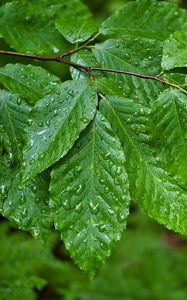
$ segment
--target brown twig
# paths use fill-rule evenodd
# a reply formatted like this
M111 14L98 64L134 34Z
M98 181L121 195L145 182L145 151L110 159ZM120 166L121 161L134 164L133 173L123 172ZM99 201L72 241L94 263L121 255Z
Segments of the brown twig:
M33 59L41 61L50 61L59 62L84 71L88 74L89 77L93 82L94 78L92 73L93 71L98 72L108 72L121 74L126 75L133 76L144 79L150 80L154 80L166 85L173 87L182 91L187 94L187 91L183 89L180 85L177 85L160 78L160 76L148 75L143 74L134 72L124 71L108 68L103 68L87 66L75 63L76 62L69 61L64 59L64 57L71 54L70 52L61 55L56 57L52 56L44 56L33 54L24 53L16 52L12 51L0 50L0 55L8 55L26 58L29 59ZM72 52L73 53L76 51Z

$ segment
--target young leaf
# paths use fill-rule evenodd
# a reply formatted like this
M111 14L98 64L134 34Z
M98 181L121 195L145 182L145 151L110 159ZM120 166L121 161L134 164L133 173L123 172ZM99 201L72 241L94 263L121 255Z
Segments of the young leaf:
M83 130L94 116L97 104L97 98L96 91L93 84L92 84L87 80L82 80L78 81L67 81L62 84L56 94L48 95L43 99L37 102L30 115L31 126L28 127L27 142L26 146L23 152L24 160L24 164L23 179L32 178L39 173L46 169L65 155L72 146L82 130Z
M183 234L187 234L187 191L179 187L171 177L162 169L158 167L156 159L152 156L152 150L148 145L150 138L146 133L148 124L149 109L138 104L132 100L123 98L106 96L102 106L102 112L110 123L113 129L119 137L126 157L126 165L129 177L130 188L132 197L141 209L142 208L149 215L167 227Z
M56 229L61 232L61 236L75 261L83 270L93 275L98 267L103 263L105 259L110 253L111 248L115 241L119 240L122 232L126 224L130 199L127 175L124 166L124 162L125 158L119 141L112 130L107 120L98 112L96 117L81 135L74 147L52 172L51 193L50 209L54 210L54 221Z
M91 35L97 31L98 27L98 22L94 19L92 15L89 11L88 8L79 1L76 2L78 3L71 3L69 0L68 7L68 8L63 15L59 15L59 16L56 21L56 27L59 32L71 43L78 43L86 41Z
M112 39L108 40L101 44L97 44L93 50L93 52L97 60L103 68L110 68L118 70L132 72L140 73L147 72L150 68L150 75L156 74L160 73L161 69L161 58L162 48L160 43L158 42L156 46L152 40L150 40L139 38L135 40L131 38L125 39ZM121 90L124 97L128 97L133 98L146 105L150 105L159 94L161 89L163 89L163 85L152 80L147 80L133 76L126 75L122 74L118 74L114 72L106 73L107 78L113 78Z
M176 31L165 41L163 51L162 63L162 67L167 70L178 67L187 67L187 46L186 48L187 42L187 32L185 31Z
M113 34L125 37L130 36L135 38L140 37L150 39L154 41L155 45L158 41L162 41L166 39L172 32L183 27L184 23L187 22L187 14L185 10L180 9L174 5L166 2L159 2L155 0L138 0L131 2L127 3L123 8L116 12L105 21L101 24L100 33L105 35L109 34Z
M28 120L28 116L31 110L30 106L27 105L23 99L22 99L18 96L14 94L12 94L7 91L1 91L0 96L0 115L3 125L4 128L10 140L12 146L13 154L18 155L19 153L21 143L22 144L24 136L24 129Z
M153 141L152 142L153 148L156 148L157 159L163 168L173 175L178 184L182 186L187 189L187 96L182 92L178 90L171 89L167 89L159 96L156 102L151 115L152 116L150 126L152 130Z
M48 175L44 174L38 176L31 181L27 182L26 185L20 187L21 177L18 172L9 190L8 195L3 205L2 214L12 221L16 223L20 229L28 231L32 233L35 238L39 238L40 240L44 240L47 238L52 227L52 221L48 205L47 204L49 198L48 187Z
M15 1L9 2L4 5L0 8L0 33L8 44L10 44L12 48L14 48L19 51L30 53L47 54L59 53L61 50L61 54L71 47L62 37L55 28L54 21L54 15L57 14L56 6L52 6L49 2L45 3L47 1L28 1L22 0L20 1ZM60 7L62 9L62 2Z
M34 104L38 100L42 98L47 94L54 92L57 87L60 83L60 79L56 76L51 74L41 67L31 65L15 64L8 64L4 67L0 68L0 83L4 85L6 89L12 92L18 93L22 98L26 99L29 103Z

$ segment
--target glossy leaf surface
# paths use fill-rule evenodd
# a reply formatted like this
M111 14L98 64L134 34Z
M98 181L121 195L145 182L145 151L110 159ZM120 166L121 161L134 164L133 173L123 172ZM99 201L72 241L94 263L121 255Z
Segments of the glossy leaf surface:
M60 83L60 79L56 76L51 74L41 67L37 67L32 65L14 64L8 64L4 67L0 68L0 83L4 85L5 88L12 92L18 93L22 97L28 101L29 103L34 104L38 100L42 98L47 94L52 93Z
M170 173L174 176L174 178L179 184L187 189L187 96L180 91L171 89L166 89L158 98L155 104L152 114L152 120L150 125L152 129L152 133L153 139L152 143L156 150L157 159L162 166Z
M52 217L51 219L48 203L49 196L48 193L48 183L49 179L46 174L43 174L30 181L25 185L21 185L21 180L20 174L17 174L12 183L10 188L6 199L3 205L3 215L7 217L9 220L13 221L17 224L20 229L30 231L35 238L39 238L41 240L45 240L51 230L52 226Z
M70 0L68 4L68 9L65 13L64 15L59 15L59 16L56 21L56 27L61 34L71 43L78 43L86 41L89 37L97 31L98 27L98 22L94 19L92 15L89 11L88 8L79 1L73 1L73 3L72 4Z
M23 152L24 160L24 173L23 175L24 179L31 178L46 169L65 155L72 146L82 130L83 130L94 116L97 104L97 95L94 86L89 81L85 80L86 81L68 81L62 84L61 88L55 94L49 95L37 102L30 115L30 125L27 131L27 143Z
M93 52L97 60L103 68L111 68L115 70L118 70L130 72L141 73L146 72L146 70L150 70L150 75L155 74L160 72L161 68L161 58L162 48L158 41L157 47L150 39L150 41L140 38L135 40L131 38L125 39L112 39L108 40L101 44L97 44L93 50ZM152 80L147 80L133 76L132 76L110 72L106 73L106 77L114 79L117 85L121 89L123 97L128 97L133 98L146 105L150 105L163 87L158 83ZM141 49L140 53L138 49ZM153 64L155 66L152 68Z
M128 180L124 165L125 158L119 141L112 130L110 125L106 119L98 112L96 117L82 134L79 140L65 158L65 160L59 163L52 173L50 208L55 211L54 216L56 229L61 232L61 237L64 241L72 256L82 269L92 274L102 264L106 257L110 255L111 248L115 241L119 240L123 229L126 225L129 203L130 202Z
M177 31L172 34L165 42L163 51L162 66L167 70L178 67L187 67L187 34L186 30L184 31Z
M50 54L59 53L59 51L66 51L69 47L67 42L65 40L55 28L54 22L54 18L57 14L57 9L63 9L63 1L59 7L59 1L56 1L58 5L57 8L55 4L52 8L52 1L51 3L44 1L28 1L23 0L19 1L15 1L9 2L4 5L0 8L0 34L2 35L6 42L10 44L12 48L16 49L16 50L30 53L45 54Z
M166 2L159 2L155 0L138 0L136 1L130 2L121 9L117 11L111 16L101 25L100 32L105 35L108 34L115 34L119 36L133 36L134 38L141 37L153 40L155 40L155 46L158 41L162 41L168 37L172 32L183 27L185 22L187 22L187 15L186 11L178 8L174 5Z
M150 137L147 132L148 118L150 111L146 108L135 103L132 101L134 100L108 96L103 103L102 112L111 123L113 129L119 137L124 150L125 155L127 158L127 162L126 166L129 173L130 188L132 197L140 207L159 222L167 226L167 227L182 233L185 233L187 229L186 216L187 218L187 207L186 203L187 199L187 191L179 187L175 182L157 163L157 161L152 154L151 148L149 146Z
M24 134L25 136L24 129L28 120L28 116L30 112L31 108L25 103L25 101L18 96L10 93L7 91L1 91L0 94L0 115L2 122L4 128L10 140L12 147L13 152L16 156L19 152L19 148L23 140Z

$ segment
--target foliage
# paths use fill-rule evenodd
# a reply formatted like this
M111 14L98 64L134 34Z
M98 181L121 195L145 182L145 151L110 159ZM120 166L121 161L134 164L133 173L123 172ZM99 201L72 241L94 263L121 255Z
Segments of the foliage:
M0 207L2 215L17 224L19 228L31 232L34 237L45 240L55 226L75 262L92 277L110 254L112 246L119 239L127 223L130 201L134 201L143 211L167 227L183 234L187 234L187 111L186 68L187 64L186 47L187 12L171 3L153 0L144 0L130 1L100 24L92 15L87 7L78 0L69 1L65 0L19 1L14 0L3 3L0 9L0 34L8 45L21 53L1 49L0 54L14 55L25 60L21 63L8 64L0 68L1 91L0 96ZM32 64L26 65L26 58L60 63L63 71L64 65L69 65L71 78L63 82L56 76L50 73L43 67Z
M36 299L36 293L33 289L42 289L46 284L50 282L50 277L46 274L52 272L57 275L62 273L63 265L51 254L56 238L53 236L45 249L39 242L32 239L25 233L21 232L17 232L13 226L7 222L0 224L0 235L1 239L0 243L1 249L1 256L0 260L1 264L0 286L0 298L3 300L25 299L26 298L30 300Z
M98 299L121 299L146 300L150 299L161 300L185 300L187 294L185 269L187 264L186 259L187 252L186 243L186 239L167 232L163 232L162 228L146 217L146 216L136 212L130 216L129 223L127 230L122 236L121 240L106 263L100 270L94 282L90 283L87 277L70 260L62 244L56 235L50 236L49 242L44 246L21 231L17 232L15 227L7 222L0 225L1 237L1 273L0 280L1 284L0 293L1 300L18 299L51 299L55 300Z

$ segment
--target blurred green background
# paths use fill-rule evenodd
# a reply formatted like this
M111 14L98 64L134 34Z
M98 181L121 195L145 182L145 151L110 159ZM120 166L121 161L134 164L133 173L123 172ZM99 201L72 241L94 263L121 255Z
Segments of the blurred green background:
M0 300L15 300L19 299L36 300L143 300L187 300L187 239L164 228L138 211L136 207L132 207L132 212L128 223L128 227L121 240L113 251L111 256L101 270L99 270L93 283L75 266L65 249L57 234L52 234L47 244L43 245L34 239L27 233L20 231L12 224L2 218L0 222L0 247L1 251L0 260ZM98 19L103 20L109 15L129 0L110 0L106 1L96 0L83 0ZM59 64L47 62L39 65L44 65L52 72L56 74L63 79L69 78L69 73L68 68ZM0 66L10 62L14 62L29 63L28 60L23 61L16 58L0 56ZM169 2L177 3L182 7L187 7L187 0L170 0ZM8 47L0 38L0 49L8 49ZM40 63L35 62L36 65Z
M0 275L0 300L6 300L23 299L32 300L36 299L43 300L152 300L187 300L187 239L165 229L134 208L129 219L128 227L121 240L113 251L111 256L103 267L99 270L93 283L76 267L70 258L59 239L57 234L52 234L47 244L43 245L37 241L31 238L29 234L22 232L18 232L14 226L8 222L2 221L0 225L0 248L1 250L0 261L1 270Z

